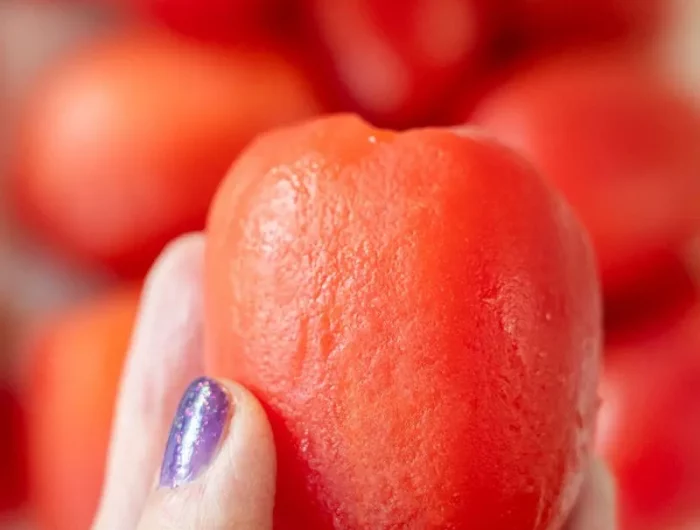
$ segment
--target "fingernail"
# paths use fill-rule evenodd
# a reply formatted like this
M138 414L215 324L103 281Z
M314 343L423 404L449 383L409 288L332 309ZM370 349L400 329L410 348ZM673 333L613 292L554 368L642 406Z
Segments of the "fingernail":
M229 392L221 385L213 379L202 377L191 383L182 397L172 424L164 456L160 477L160 487L174 488L192 481L198 477L211 462L217 451L229 424L233 410L233 403Z

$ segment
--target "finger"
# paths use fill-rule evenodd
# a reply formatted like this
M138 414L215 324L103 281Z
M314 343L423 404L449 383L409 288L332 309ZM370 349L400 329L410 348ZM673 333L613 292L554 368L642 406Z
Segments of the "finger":
M613 479L604 464L600 461L596 460L593 464L587 481L582 491L579 503L573 514L571 523L567 526L567 530L617 530L616 497Z
M200 378L192 383L185 393L175 416L163 459L158 488L154 490L147 504L138 530L174 530L178 529L217 530L271 530L272 526L276 464L273 438L270 426L262 407L252 395L240 386L207 378Z
M172 416L179 398L189 382L202 373L202 300L201 283L203 260L203 239L201 235L188 235L174 242L165 250L150 272L145 286L135 330L125 364L118 398L102 499L94 525L95 530L122 530L135 528L152 485L152 478L158 466Z

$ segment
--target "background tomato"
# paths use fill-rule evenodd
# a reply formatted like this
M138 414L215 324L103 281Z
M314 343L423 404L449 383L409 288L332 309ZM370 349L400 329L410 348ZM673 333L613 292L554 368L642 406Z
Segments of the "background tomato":
M116 2L130 2L136 9L179 32L208 40L227 41L240 41L261 31L273 11L286 0L112 0Z
M439 108L444 98L452 93L463 79L470 80L483 59L489 31L487 2L480 0L411 0L407 1L359 0L305 0L312 30L325 58L326 68L337 80L345 107L362 113L375 123L405 126L426 120Z
M466 122L476 106L489 107L514 135L525 154L575 180L557 182L594 233L605 276L605 340L610 361L606 394L625 414L613 415L611 461L621 477L627 530L668 530L672 519L698 526L688 506L693 492L693 460L685 452L694 439L686 424L695 421L694 370L675 353L692 350L693 339L677 324L698 300L697 283L685 255L688 238L700 230L693 216L695 133L689 132L700 101L699 2L682 0L104 0L89 1L0 0L0 383L13 390L25 350L17 347L47 313L104 289L114 275L141 276L165 241L182 232L203 226L206 207L221 176L253 136L280 123L307 117L321 106L328 111L354 110L373 122L400 128ZM45 391L17 404L10 390L8 414L0 388L0 444L17 445L21 427L5 437L2 426L24 408L35 412L46 399L48 412L81 388L92 361L70 361ZM43 521L75 528L89 520L88 508L70 511L77 489L73 481L66 486L40 488L33 496ZM284 342L292 352L324 349L336 335L323 319L294 321L285 313L277 319L297 339ZM1 515L3 529L35 508L16 504L24 495L21 475L7 483L8 463L0 472L0 504L12 510ZM371 303L344 331L375 333ZM96 456L76 465L77 481L98 483ZM323 231L330 214L308 222L298 244ZM94 404L95 426L106 429L110 407ZM372 167L371 190L384 184L384 167ZM623 48L624 55L605 57L596 51L602 45ZM274 276L275 285L292 285L291 268ZM60 371L48 361L36 361L33 373ZM265 224L266 243L279 235L280 224ZM454 209L470 220L470 201L463 201ZM263 274L270 271L273 256L256 261ZM690 97L682 101L668 85L681 85ZM352 250L359 256L377 240L370 238ZM311 366L305 357L289 370L303 372ZM308 171L323 176L327 166L308 164ZM284 200L274 204L275 213L295 206ZM397 200L387 192L383 216ZM479 272L470 284L480 286L487 272ZM435 181L436 164L423 168ZM525 319L502 320L504 329ZM68 442L59 434L60 456ZM360 297L367 282L353 285ZM343 147L334 153L353 161ZM259 290L269 279L244 288ZM380 413L380 399L367 421ZM638 62L638 55L651 55L652 61ZM32 433L49 431L32 423ZM543 316L531 326L549 325ZM663 80L653 70L661 63ZM350 236L340 232L339 245Z
M185 231L201 228L213 191L235 156L253 135L270 127L314 114L319 109L301 72L275 52L202 46L159 33L140 33L112 38L81 53L58 68L32 101L22 127L16 166L16 199L25 219L52 241L84 260L102 263L122 274L142 274L168 240Z
M696 109L637 59L615 54L577 54L561 55L525 69L512 77L484 99L477 107L474 120L501 140L525 154L565 195L590 233L598 256L605 288L609 291L624 291L663 273L669 263L668 256L678 252L700 224L700 152L696 147L700 139L700 117Z
M561 199L518 156L497 144L436 129L416 130L400 134L373 128L356 118L340 115L267 134L245 151L231 170L213 202L207 232L205 288L208 367L213 374L232 378L251 388L267 406L279 452L275 528L474 528L543 530L560 525L573 504L588 457L595 415L600 326L598 285L588 241Z
M669 253L659 264L657 271L664 271L645 282L637 284L622 292L607 292L605 300L605 318L606 342L611 343L635 341L654 336L665 331L698 302L697 281L688 260L683 256Z
M511 32L526 41L565 41L601 38L616 38L634 35L648 35L659 27L664 2L657 0L500 0L504 11L505 22Z
M599 430L599 448L610 464L617 478L623 526L624 530L664 530L670 528L686 528L681 523L700 520L700 454L697 449L700 445L700 306L695 306L684 318L651 337L616 344L609 349L601 392L603 402Z
M0 382L0 454L4 454L4 462L0 476L0 521L3 519L3 514L19 507L26 501L27 489L26 440L26 420L24 407L16 392L6 384Z
M48 322L37 334L28 358L27 385L29 428L30 493L40 528L47 530L86 530L90 527L100 494L117 385L136 314L140 290L135 287L123 287L96 300L86 302Z

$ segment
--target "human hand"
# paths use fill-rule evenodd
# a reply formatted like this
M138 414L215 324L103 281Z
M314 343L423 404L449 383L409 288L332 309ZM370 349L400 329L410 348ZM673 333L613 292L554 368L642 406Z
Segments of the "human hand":
M263 409L253 396L242 387L231 382L200 379L203 372L203 325L201 279L203 272L203 238L199 235L189 235L175 242L164 252L151 271L144 290L139 317L122 378L102 499L93 530L271 530L275 482L275 451L272 433ZM592 466L578 505L564 530L615 530L614 494L611 480L603 464L597 461Z

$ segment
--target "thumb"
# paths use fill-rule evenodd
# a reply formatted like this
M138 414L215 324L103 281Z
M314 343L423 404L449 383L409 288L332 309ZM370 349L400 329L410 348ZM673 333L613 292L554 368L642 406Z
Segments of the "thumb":
M138 530L271 530L276 468L274 444L271 429L262 407L252 395L239 385L207 378L201 378L194 381L185 392L174 418L166 448L157 488L151 493L139 524Z

